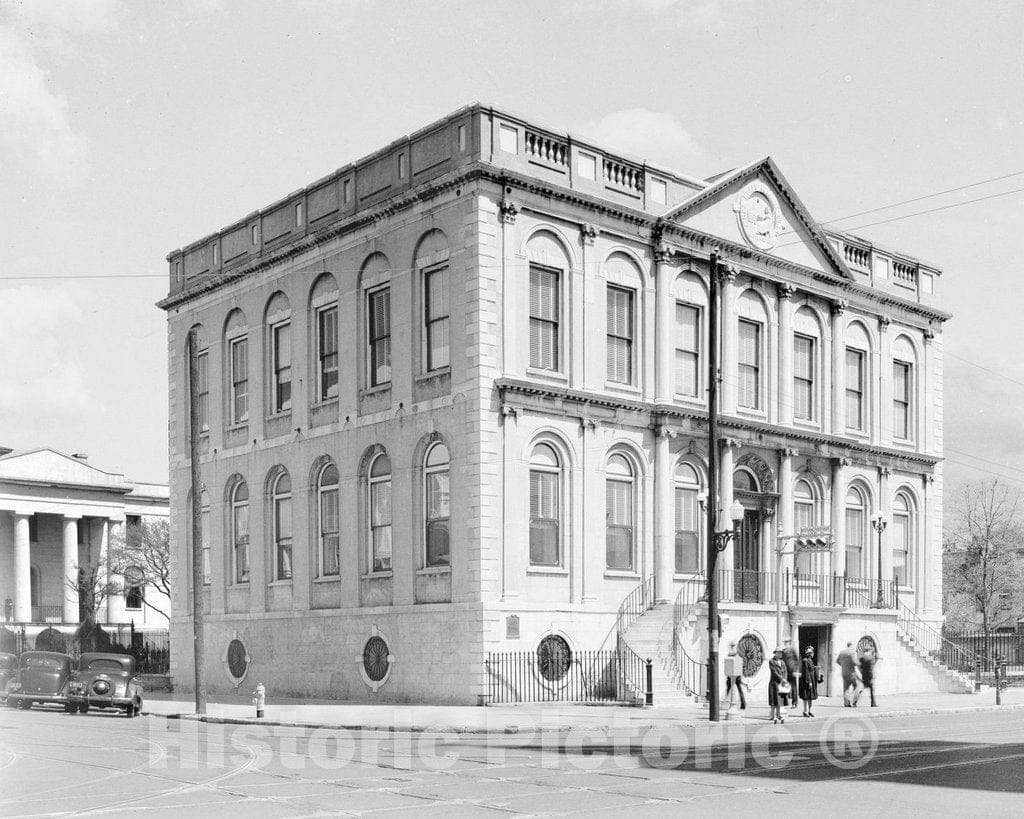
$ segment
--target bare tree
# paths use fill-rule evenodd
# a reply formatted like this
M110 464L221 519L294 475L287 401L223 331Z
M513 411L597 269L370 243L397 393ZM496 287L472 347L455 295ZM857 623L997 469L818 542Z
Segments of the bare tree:
M126 525L123 535L111 542L108 561L111 573L120 576L126 585L139 585L151 587L164 594L164 599L170 599L170 569L169 524L166 519L154 518ZM143 595L141 601L146 607L166 617L168 613L155 606Z
M985 636L986 654L991 632L1004 625L1014 624L1024 602L1024 521L1022 515L1020 492L995 481L970 484L962 488L955 510L952 530L948 532L944 542L945 606L948 619L961 628L979 624Z

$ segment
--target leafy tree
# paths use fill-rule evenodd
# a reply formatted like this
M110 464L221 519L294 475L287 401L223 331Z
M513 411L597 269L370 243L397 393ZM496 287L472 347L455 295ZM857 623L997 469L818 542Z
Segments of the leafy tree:
M949 624L960 629L980 626L985 636L985 646L989 645L991 632L1002 626L1014 625L1024 606L1024 511L1021 507L1021 493L996 480L963 486L956 502L953 525L944 540L944 566L945 608Z
M128 524L125 528L123 536L110 546L108 560L112 574L119 575L127 583L152 587L163 593L165 599L170 599L170 567L169 522L161 517ZM152 604L144 595L142 601L143 605L164 616L168 614Z

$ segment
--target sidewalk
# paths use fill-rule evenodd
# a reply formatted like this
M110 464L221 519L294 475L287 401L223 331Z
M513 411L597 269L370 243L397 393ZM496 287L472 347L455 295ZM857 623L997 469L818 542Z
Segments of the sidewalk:
M609 730L628 728L634 730L668 725L687 727L707 724L707 706L694 704L677 707L637 707L614 705L579 705L564 703L482 706L380 705L304 699L268 699L264 719L257 719L249 695L212 697L208 700L205 721L392 732L416 732L507 735L530 732L559 732L576 728ZM1024 688L1012 688L1002 693L1003 706L996 706L994 690L977 694L916 694L881 697L877 708L870 708L863 700L858 708L844 708L840 698L821 698L814 704L815 719L854 717L881 718L922 714L1024 709ZM143 714L195 720L194 698L155 692L146 697ZM767 704L750 702L739 718L742 723L754 725L769 722ZM801 718L802 706L787 719L787 724L812 724L813 720Z

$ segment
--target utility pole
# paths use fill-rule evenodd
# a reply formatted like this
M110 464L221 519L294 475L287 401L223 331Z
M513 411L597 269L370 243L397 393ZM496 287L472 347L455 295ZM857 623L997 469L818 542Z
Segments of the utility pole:
M195 705L197 714L206 715L206 701L204 663L204 646L202 536L201 499L202 488L199 462L200 410L198 346L198 331L193 328L188 332L188 344L189 398L190 402L189 421L190 472L191 476L191 543L194 658Z
M718 251L712 251L709 258L709 291L708 382L708 441L707 540L707 582L706 592L708 611L708 677L709 721L720 721L720 705L718 672L719 666L719 622L716 582L716 568L718 551L716 542L718 499L718 372Z

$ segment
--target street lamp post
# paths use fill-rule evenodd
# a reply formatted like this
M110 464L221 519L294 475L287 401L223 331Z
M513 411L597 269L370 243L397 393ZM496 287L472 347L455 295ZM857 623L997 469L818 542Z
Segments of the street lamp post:
M880 513L872 516L871 521L872 526L878 535L877 569L878 573L877 586L877 597L873 605L874 608L885 608L882 574L882 535L887 525L887 518Z
M707 590L709 629L708 691L709 695L709 721L720 721L720 695L718 683L719 661L718 643L721 636L718 630L718 600L716 572L717 555L724 551L730 542L738 536L744 515L744 508L737 500L730 505L729 514L733 528L714 529L710 530L709 543ZM709 519L712 519L713 509L709 511Z

